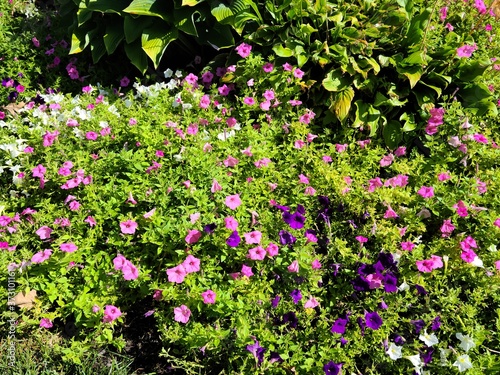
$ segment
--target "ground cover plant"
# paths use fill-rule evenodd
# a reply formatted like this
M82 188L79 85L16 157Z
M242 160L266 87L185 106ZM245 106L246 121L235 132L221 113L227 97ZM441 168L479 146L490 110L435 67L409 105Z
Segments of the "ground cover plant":
M166 372L199 373L451 374L456 373L482 374L499 372L500 284L500 255L497 250L500 228L498 120L474 109L455 90L419 107L421 121L408 131L408 139L386 132L379 138L353 116L342 126L322 128L317 114L326 107L308 100L310 76L292 56L267 55L248 41L238 44L229 59L231 65L208 67L197 74L166 69L157 83L144 85L121 76L115 89L82 80L78 95L29 87L9 104L21 99L26 103L16 111L2 110L0 122L0 263L3 300L10 302L1 315L3 328L13 321L18 336L36 332L36 337L68 336L66 345L54 339L53 350L66 362L89 366L84 353L110 346L120 350L127 346L121 329L130 323L132 306L142 303L152 307L134 323L154 320L162 340ZM496 108L498 77L493 47L488 49L477 40L479 52L491 61L467 88L477 87L485 108ZM469 52L457 44L450 62L466 70ZM466 6L489 20L493 36L494 21L477 2ZM16 89L10 72L3 89ZM439 21L447 10L435 6ZM481 96L483 83L491 94ZM418 136L420 144L408 141Z

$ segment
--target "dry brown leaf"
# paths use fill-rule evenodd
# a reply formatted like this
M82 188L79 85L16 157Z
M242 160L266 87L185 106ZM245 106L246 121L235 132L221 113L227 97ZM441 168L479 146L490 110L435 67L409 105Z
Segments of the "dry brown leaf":
M14 298L14 304L22 309L25 308L25 309L29 309L33 307L36 295L36 290L29 290L31 291L26 294L25 292L19 292Z
M20 102L18 103L11 103L5 106L5 107L2 109L7 111L14 117L16 117L21 111L23 107L24 109L25 104L24 102Z

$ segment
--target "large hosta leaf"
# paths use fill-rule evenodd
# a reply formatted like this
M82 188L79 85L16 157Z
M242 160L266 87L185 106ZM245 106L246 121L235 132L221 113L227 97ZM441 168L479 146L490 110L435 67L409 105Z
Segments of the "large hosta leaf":
M112 54L116 49L124 37L124 33L123 26L121 20L117 20L121 22L112 22L107 25L106 29L106 33L103 38L106 50L108 54Z
M381 112L370 104L366 103L361 100L358 100L354 103L356 107L355 121L353 123L353 127L368 126L370 129L370 136L374 136L376 134L381 116Z
M86 8L93 11L97 11L105 13L115 13L119 14L129 3L129 0L90 0L87 4Z
M125 38L127 43L131 43L141 36L143 30L149 27L153 24L153 18L144 16L136 17L128 15L125 15L124 20L124 30Z
M157 24L153 27L144 30L142 34L141 41L142 48L144 51L153 62L155 69L157 68L164 53L168 45L173 41L177 39L178 35L177 29L168 29L165 23Z
M402 128L400 123L391 119L384 127L383 130L383 134L384 140L386 144L390 149L394 149L398 146L401 141L402 137Z
M141 15L159 17L167 21L171 20L172 18L168 11L167 3L159 0L133 0L127 8L123 9L124 12L136 15Z
M354 91L352 87L349 87L345 89L336 93L330 109L337 117L341 122L346 118L348 114L351 107L351 103L354 96Z
M332 92L336 92L341 91L351 84L351 80L345 77L340 69L335 69L337 70L332 70L328 72L326 76L322 82L323 87L327 90Z
M145 72L148 66L148 62L146 53L142 49L141 42L142 41L138 39L132 43L126 43L124 46L125 51L132 64L138 68L141 73Z

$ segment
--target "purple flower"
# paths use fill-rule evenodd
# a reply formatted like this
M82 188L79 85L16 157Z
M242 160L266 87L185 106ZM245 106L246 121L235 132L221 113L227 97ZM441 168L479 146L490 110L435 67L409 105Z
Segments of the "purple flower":
M393 267L396 267L396 264L393 257L391 253L388 253L380 252L378 257L378 261L380 261L384 267L385 269L389 269Z
M358 268L357 273L362 276L366 276L370 274L376 273L375 269L374 269L373 265L362 263ZM380 273L379 271L378 273Z
M306 213L304 206L299 204L297 207L297 213L302 214L300 215L305 215Z
M276 308L278 305L280 301L281 297L279 295L275 295L277 296L271 300L271 304L273 308Z
M382 326L383 322L381 318L378 314L377 312L365 312L366 326L374 330L377 330Z
M335 363L332 361L330 361L330 362L324 365L323 368L325 375L336 375L340 374L340 373L343 363Z
M396 334L393 341L394 341L394 343L400 346L404 345L405 341L405 339L401 336Z
M421 330L422 330L425 325L425 322L422 320L412 320L411 323L415 326L416 332L416 334L419 334Z
M374 273L383 274L383 273L385 269L384 265L379 261L378 261L373 265Z
M387 309L388 307L388 306L385 302L384 300L383 300L379 303L378 308L383 309Z
M296 237L295 237L290 233L284 230L282 230L279 232L280 242L283 246L284 245L292 244L296 242Z
M203 229L204 232L208 234L212 234L215 230L217 227L218 226L214 223L210 223L212 224L205 225Z
M255 339L254 338L255 343L252 345L247 345L246 349L253 354L256 359L258 359L258 363L259 365L262 363L263 359L264 353L266 349L260 346L258 341Z
M300 229L304 227L304 225L306 218L300 214L301 213L296 212L292 214L288 212L283 212L282 217L285 222L286 223L293 229Z
M434 348L428 347L427 347L424 352L424 353L421 354L424 364L425 365L429 364L432 360L432 357L434 352Z
M290 294L291 298L292 297L294 304L298 304L298 302L302 299L302 295L300 291L301 290L295 289Z
M340 340L341 347L343 347L347 344L348 340L343 337L341 337Z
M415 284L415 286L417 290L418 294L423 295L427 295L428 293L425 289L425 288L417 284Z
M273 363L275 362L282 363L283 361L283 360L279 354L280 353L275 352L271 352L269 360L269 363Z
M226 241L226 244L231 247L237 247L240 243L241 239L237 231L233 231Z
M351 283L353 286L354 290L359 291L367 291L370 289L368 280L363 276L359 276L352 280Z
M284 313L282 320L282 324L287 324L292 328L296 328L298 324L298 320L295 313L293 312L289 312L285 314Z
M331 332L333 333L344 334L346 329L346 326L348 322L347 316L346 318L339 318L336 320L331 328Z
M326 196L318 196L318 200L321 205L325 208L328 208L330 203L330 201L328 197Z
M330 264L329 266L332 270L333 268L333 276L336 277L338 273L341 266L341 264L336 263L334 264Z
M397 283L398 281L396 276L390 272L389 272L384 275L383 280L384 288L385 292L390 293L396 292L398 290Z
M431 327L432 330L435 331L439 329L441 325L440 318L440 316L435 316L437 317L433 319Z

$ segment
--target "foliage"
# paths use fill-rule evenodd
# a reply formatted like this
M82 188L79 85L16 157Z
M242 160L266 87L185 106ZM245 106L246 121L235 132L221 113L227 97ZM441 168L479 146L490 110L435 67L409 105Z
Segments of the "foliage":
M252 0L234 0L227 3L213 0L180 0L172 1L150 0L122 0L118 1L100 0L58 0L61 5L61 15L73 20L69 30L72 40L70 54L78 53L87 48L91 49L94 62L98 62L103 55L112 53L122 45L129 59L143 74L147 70L149 57L156 70L170 43L177 42L191 50L193 55L197 54L198 45L208 44L217 50L234 46L233 29L240 32L248 19L257 17L246 11L255 6Z
M1 124L3 174L1 187L3 238L0 263L16 276L17 291L34 289L39 293L32 309L3 313L4 318L15 317L20 332L58 320L76 324L75 340L81 350L93 342L123 347L123 341L113 332L127 317L107 311L113 305L125 312L132 302L152 294L156 300L153 315L164 338L164 355L188 373L200 370L252 373L320 373L324 366L342 366L345 372L372 374L405 374L414 369L445 375L471 362L470 374L494 373L500 362L494 348L498 348L500 317L491 307L500 304L497 242L500 234L500 203L495 194L498 185L496 129L487 127L458 101L443 102L445 113L437 133L426 137L423 145L432 151L429 157L401 147L394 156L356 129L346 129L334 143L326 136L311 133L316 114L299 102L299 94L306 77L297 77L297 66L281 66L252 53L225 73L233 76L235 91L229 82L214 84L208 71L200 77L167 71L171 81L150 86L134 85L135 90L121 96L87 87L81 96L42 95L43 104L30 103L18 118L7 117ZM431 271L422 271L421 262L437 255L443 263ZM76 346L65 359L78 361L80 355ZM454 230L443 230L444 220L451 220ZM215 304L201 293L215 292ZM432 187L434 193L422 192L422 187ZM437 177L448 171L451 180ZM345 330L336 326L345 318Z
M493 70L494 58L499 58L498 31L498 22L485 11L481 11L474 2L420 1L317 1L290 0L279 3L264 1L258 3L263 22L254 26L245 36L250 44L263 47L266 54L272 52L285 59L293 60L304 70L310 72L311 81L307 82L309 106L315 109L325 125L338 121L346 125L366 130L371 137L384 135L388 147L394 149L404 140L407 145L414 137L414 130L422 130L427 119L424 115L445 95L457 95L464 105L479 116L490 115L493 119L497 114L496 102L493 95L483 83L486 76L498 73L498 65ZM463 57L459 51L464 46L471 46L472 57Z

